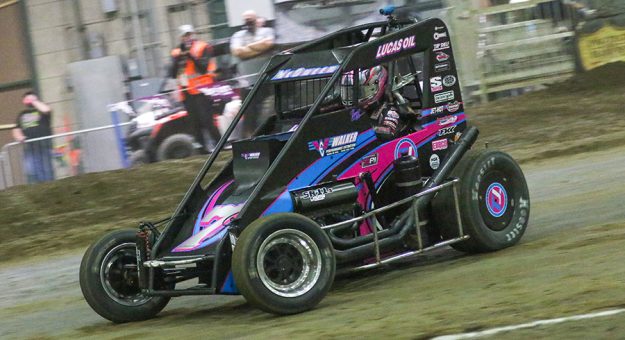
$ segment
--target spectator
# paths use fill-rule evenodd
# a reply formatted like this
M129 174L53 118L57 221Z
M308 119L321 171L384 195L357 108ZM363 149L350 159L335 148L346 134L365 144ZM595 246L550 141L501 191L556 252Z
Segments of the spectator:
M171 77L176 79L182 92L183 102L188 114L189 120L193 130L195 139L202 147L202 153L210 152L220 138L220 134L214 122L214 118L211 109L212 105L210 97L203 94L199 89L209 86L214 83L216 65L212 55L212 46L203 41L196 39L194 27L190 25L183 25L179 27L180 45L171 51L172 61ZM204 133L206 129L212 140L210 146L205 142Z
M230 42L230 49L232 54L241 60L251 59L266 53L270 51L274 45L275 35L274 30L269 27L264 27L265 22L264 18L257 18L256 13L250 10L243 13L244 24L242 29L233 35Z
M50 181L54 179L54 175L51 156L52 143L50 139L35 141L28 141L28 140L47 136L51 135L51 110L49 106L40 100L34 92L28 92L23 95L22 103L27 107L17 117L16 127L12 131L14 139L18 142L24 143L24 164L25 174L29 183L35 183L39 182Z
M237 73L245 78L240 80L244 87L251 86L257 81L258 73L262 67L270 53L274 45L275 36L273 28L265 27L265 22L264 18L259 18L254 11L249 10L243 13L244 24L241 30L237 32L231 37L230 44L230 49L231 53L235 58ZM243 135L247 136L251 136L258 126L261 121L270 113L270 109L273 98L271 91L266 88L261 88L257 94L256 100L251 104L251 108L247 110L243 122Z

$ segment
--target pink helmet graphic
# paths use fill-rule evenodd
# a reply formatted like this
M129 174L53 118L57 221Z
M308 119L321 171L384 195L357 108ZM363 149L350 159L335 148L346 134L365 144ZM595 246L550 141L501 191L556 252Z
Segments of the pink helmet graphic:
M362 108L366 108L381 99L384 93L388 77L388 71L382 66L379 65L368 69L361 70L359 73L358 94L358 106ZM351 71L343 74L341 81L341 97L344 105L349 106L353 105L354 89L354 71Z

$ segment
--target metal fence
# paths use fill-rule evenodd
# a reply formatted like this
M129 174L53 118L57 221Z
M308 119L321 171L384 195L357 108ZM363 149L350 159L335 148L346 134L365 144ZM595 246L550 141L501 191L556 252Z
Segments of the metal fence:
M107 165L108 168L103 168L97 164L91 164L84 159L84 152L102 140L108 139L113 133L116 127L127 125L130 123L121 123L116 125L111 125L52 135L45 137L30 139L23 142L14 142L4 145L0 150L0 190L17 185L28 184L54 180L86 173L114 169L123 167L124 155L120 154L119 160L114 160Z
M478 57L481 62L480 89L476 94L481 96L482 101L488 101L490 96L502 92L528 88L563 80L571 76L575 70L574 32L572 27L570 10L559 1L549 0L530 0L521 3L502 5L487 8L479 12L480 18Z

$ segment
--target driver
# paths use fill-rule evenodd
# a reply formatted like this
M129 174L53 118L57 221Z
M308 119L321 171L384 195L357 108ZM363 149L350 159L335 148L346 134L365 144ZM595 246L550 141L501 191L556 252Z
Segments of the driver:
M359 71L358 98L357 109L363 111L362 113L368 114L371 119L375 121L375 125L374 130L378 138L386 141L395 138L399 125L400 116L396 107L384 99L388 80L388 72L385 67L380 65ZM354 85L354 71L343 74L341 81L341 96L343 103L346 107L351 106L354 95L353 87Z

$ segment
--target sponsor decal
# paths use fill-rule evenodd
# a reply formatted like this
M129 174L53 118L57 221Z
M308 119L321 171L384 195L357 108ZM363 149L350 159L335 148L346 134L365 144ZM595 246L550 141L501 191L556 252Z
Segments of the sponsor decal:
M434 40L438 40L442 38L446 38L448 36L447 33L448 32L444 32L438 33L440 32L434 32L433 36Z
M445 138L443 139L432 141L432 151L435 151L444 150L448 148L448 140Z
M376 59L378 59L410 49L416 46L415 40L416 36L415 35L403 38L383 44L379 46L376 55Z
M259 159L260 155L260 152L252 152L250 153L242 153L241 155L243 159L248 160L252 160Z
M364 168L365 168L376 165L378 162L378 155L377 153L373 153L375 154L368 155L364 157L363 158L361 162L361 167Z
M430 78L430 82L431 92L435 92L442 91L443 89L443 85L442 78L439 76L435 77Z
M440 129L438 132L438 136L443 136L454 133L455 131L456 126L455 125L453 126L445 127Z
M508 202L507 197L507 193L504 187L498 182L493 182L488 188L486 192L486 205L487 209L492 216L497 218L503 216L506 210Z
M303 199L309 200L312 202L320 201L325 199L327 194L332 193L334 189L327 187L322 187L320 188L319 188L302 192L300 198Z
M444 112L444 108L446 108L443 106L440 106L432 108L430 114L439 114Z
M436 53L436 59L438 62L442 62L447 61L450 57L449 55L444 52L439 52L441 51L437 52Z
M351 121L356 121L362 117L363 113L360 109L352 109L351 112Z
M441 126L448 125L456 122L458 118L457 116L447 116L442 118L438 120L439 126Z
M447 105L447 110L451 113L453 113L459 110L460 106L460 103L457 101L455 101L448 104Z
M207 88L198 88L199 91L208 96L225 96L234 95L234 92L231 86L227 85L221 85L223 86L218 86Z
M440 43L434 43L433 46L433 50L434 52L443 50L451 48L450 47L450 42L448 41Z
M457 80L455 76L451 75L448 75L443 78L443 85L447 87L451 87L451 86L455 85Z
M339 65L331 65L329 66L325 66L308 68L286 69L279 70L271 79L272 80L290 79L295 78L311 76L332 74L339 69Z
M443 30L446 28L443 26L436 26L434 27L435 31Z
M440 165L440 159L438 155L436 154L432 154L429 160L430 167L434 170L438 169Z
M434 99L435 103L439 103L447 101L450 101L455 99L455 96L454 91L447 91L445 92L439 93L434 95Z
M450 64L449 62L446 62L442 63L438 63L434 65L434 71L438 73L450 70Z
M458 111L462 102L455 101L448 104L431 108L431 109L423 111L423 115L438 114L444 113L445 108L446 109L451 113ZM455 122L455 118L454 116L454 120Z
M358 135L358 131L345 134L308 142L308 146L310 151L314 150L319 152L321 157L328 156L344 152L349 151L355 148Z
M402 138L396 145L394 153L394 159L398 159L399 158L403 155L405 154L417 157L417 147L415 143L410 139L406 138Z

